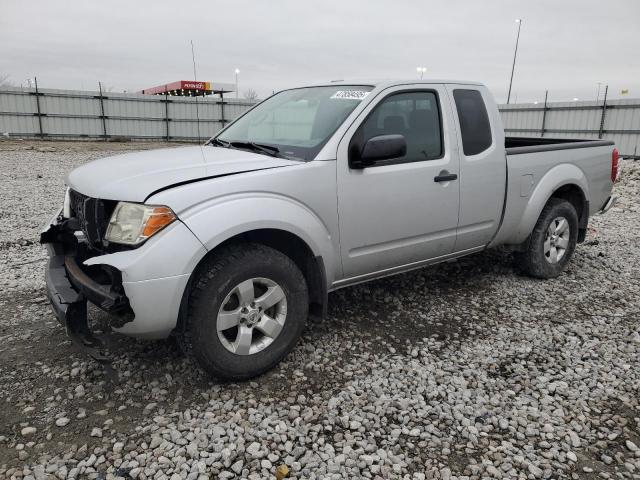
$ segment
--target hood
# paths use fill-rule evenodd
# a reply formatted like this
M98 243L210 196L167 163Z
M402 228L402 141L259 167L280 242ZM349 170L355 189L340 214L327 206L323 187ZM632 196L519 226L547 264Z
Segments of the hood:
M258 170L299 164L301 162L278 158L246 151L209 146L192 146L143 151L102 158L88 163L72 171L67 177L67 185L74 190L91 197L112 200L142 202L153 193L175 185L218 176L234 174Z

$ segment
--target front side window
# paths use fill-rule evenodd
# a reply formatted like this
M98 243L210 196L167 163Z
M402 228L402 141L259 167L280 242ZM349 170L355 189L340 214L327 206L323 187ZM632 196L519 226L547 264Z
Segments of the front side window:
M274 148L283 156L311 160L315 157L337 129L374 87L359 85L352 86L336 85L332 86L312 87L283 91L267 99L235 122L215 138L230 145L237 145L253 143Z
M407 147L406 156L377 162L376 165L385 164L423 161L439 158L443 155L442 135L440 111L436 94L430 91L416 91L393 94L386 98L372 111L353 137L350 147L350 151L356 150L360 151L368 140L374 137L382 135L399 134L404 136Z
M459 119L464 155L469 156L476 155L484 151L490 147L492 143L492 137L490 124L486 108L480 92L478 90L464 89L454 89L453 94Z

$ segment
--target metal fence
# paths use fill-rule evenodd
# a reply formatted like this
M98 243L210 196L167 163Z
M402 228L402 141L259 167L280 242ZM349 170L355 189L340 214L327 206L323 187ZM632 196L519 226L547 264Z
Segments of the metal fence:
M518 104L500 105L500 110L506 134L510 136L573 138L602 138L614 141L622 157L640 159L640 99L619 100L559 102L539 104Z
M28 88L3 88L0 92L0 135L16 137L34 137L46 139L114 139L118 138L175 141L196 141L208 138L232 120L252 106L254 102L238 99L206 97L187 97L80 91Z
M44 89L3 88L0 92L0 134L18 137L107 139L122 138L174 141L198 141L209 137L253 105L251 101L236 99L208 97L186 97ZM500 110L507 135L516 136L585 138L602 138L614 140L621 154L628 158L640 158L640 99L591 102L559 102L539 104L519 104L501 105Z

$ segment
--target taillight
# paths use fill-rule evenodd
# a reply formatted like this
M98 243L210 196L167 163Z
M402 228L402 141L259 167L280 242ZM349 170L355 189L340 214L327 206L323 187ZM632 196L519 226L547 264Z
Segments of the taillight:
M615 147L612 152L611 169L611 181L615 183L618 177L619 167L619 155L618 151Z

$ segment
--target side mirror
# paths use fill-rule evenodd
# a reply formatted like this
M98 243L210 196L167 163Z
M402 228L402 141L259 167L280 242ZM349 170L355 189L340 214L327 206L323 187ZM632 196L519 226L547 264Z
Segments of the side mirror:
M356 169L361 169L372 165L377 161L399 158L405 155L407 149L405 137L399 134L392 134L388 135L382 135L370 138L365 144L359 157L350 159L350 167Z

